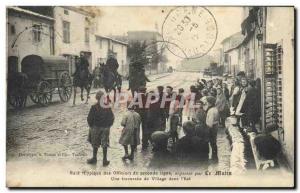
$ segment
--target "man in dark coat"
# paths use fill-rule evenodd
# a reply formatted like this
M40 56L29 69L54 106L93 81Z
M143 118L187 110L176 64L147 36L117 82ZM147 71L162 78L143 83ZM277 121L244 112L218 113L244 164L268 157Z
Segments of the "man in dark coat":
M148 128L147 125L147 111L148 109L146 107L147 98L146 89L147 91L146 87L142 86L138 89L138 93L136 94L140 95L140 98L137 98L142 100L142 106L137 105L136 110L136 112L140 115L142 124L142 150L146 150L149 144L151 133Z
M106 64L109 70L115 74L116 75L119 65L117 59L116 60L113 54L110 54L106 62Z
M247 88L247 92L245 100L242 107L241 112L245 114L244 115L246 120L246 125L250 127L251 128L253 132L257 132L255 125L259 120L260 116L260 107L259 103L260 99L259 100L258 95L259 91L255 88L255 81L250 81L250 85Z
M188 164L192 163L199 164L199 161L208 161L209 147L208 142L202 139L197 136L195 136L195 125L192 121L188 121L183 124L183 130L185 134L185 136L178 140L176 144L175 151L179 162L183 163L183 164L187 163Z
M166 132L162 131L155 131L151 136L153 148L153 155L150 160L149 167L152 168L162 168L171 167L175 164L175 160L173 155L171 153L167 148L168 144L168 140L169 136Z
M87 59L86 58L83 53L80 53L80 57L78 59L78 56L75 57L75 61L76 67L74 74L71 76L78 78L79 78L80 74L80 73L84 73L85 76L88 76L89 74L89 63Z
M159 116L158 114L160 121L161 126L160 124L160 126L162 130L165 130L166 126L166 118L168 115L166 111L165 106L162 106L162 101L165 94L163 90L164 90L164 87L162 86L158 86L157 89L159 96L159 102L158 100L159 106Z
M109 145L109 138L110 128L112 125L114 121L114 115L110 107L107 107L107 104L105 104L104 99L104 92L100 91L96 93L96 97L97 103L91 107L91 108L88 115L87 120L89 127L90 127L88 136L88 140L91 144L93 148L93 156L92 158L87 160L88 165L89 164L93 164L97 163L97 155L98 149L101 145L103 149L103 166L107 166L110 162L107 159L107 148Z
M152 134L155 130L156 131L162 130L161 125L161 115L160 102L155 100L156 96L155 96L153 91L152 91L148 93L151 97L151 101L155 101L150 103L149 109L147 113L147 121L146 123L148 131Z

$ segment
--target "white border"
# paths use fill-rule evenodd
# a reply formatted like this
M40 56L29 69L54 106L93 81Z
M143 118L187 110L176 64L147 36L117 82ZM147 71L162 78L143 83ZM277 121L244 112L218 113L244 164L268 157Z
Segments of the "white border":
M5 176L6 172L6 162L5 158L6 154L6 88L6 82L5 78L6 74L6 10L6 6L17 5L85 5L100 5L104 6L113 5L141 5L139 6L146 5L200 5L235 6L258 5L293 5L299 9L300 1L294 0L266 0L262 1L257 0L253 1L229 0L201 0L203 1L195 0L182 1L178 0L150 0L146 1L136 0L127 1L117 0L107 0L103 1L91 0L71 0L73 1L63 0L42 1L24 0L2 0L0 3L0 23L2 26L0 29L0 45L2 45L2 48L0 52L1 63L0 74L1 81L0 82L0 90L1 92L0 97L1 105L0 111L1 115L0 118L1 130L0 141L1 145L0 152L0 192L6 192L11 191L6 188L5 182L6 180ZM26 192L41 192L46 191L44 190L26 190ZM297 90L300 91L299 81L297 85ZM298 134L297 139L299 139L299 135L300 131L296 128ZM299 67L297 68L297 75L300 72ZM61 190L47 190L56 192ZM80 190L83 192L87 192L90 190ZM296 25L299 26L299 17ZM299 48L295 55L296 57L299 52ZM260 190L256 192L263 192L266 190ZM120 190L116 192L122 192L125 190ZM297 153L299 157L299 150L297 147L298 152ZM297 120L299 120L299 115L298 113ZM297 182L298 187L300 182ZM280 190L280 192L286 192L284 191ZM297 42L297 49L298 47L298 41ZM71 190L72 192L77 190ZM297 40L297 35L295 39ZM297 164L298 168L300 166ZM218 191L216 190L211 192Z

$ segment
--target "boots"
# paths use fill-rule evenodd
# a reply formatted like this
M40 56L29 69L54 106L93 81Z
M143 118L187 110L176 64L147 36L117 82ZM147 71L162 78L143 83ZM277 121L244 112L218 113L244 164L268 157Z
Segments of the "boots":
M96 164L97 162L97 154L98 148L93 148L93 157L87 160L87 163L90 164Z
M107 160L107 147L103 147L103 165L104 167L109 165L110 162Z

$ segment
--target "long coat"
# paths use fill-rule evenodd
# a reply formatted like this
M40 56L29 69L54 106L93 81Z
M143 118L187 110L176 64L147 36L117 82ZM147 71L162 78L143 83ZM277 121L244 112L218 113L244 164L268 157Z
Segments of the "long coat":
M128 110L130 111L127 111L123 118L121 122L121 124L124 128L123 127L122 133L120 138L119 143L123 145L139 145L140 143L140 136L139 138L140 133L140 129L141 119L140 115L136 112L132 110Z
M245 100L241 109L241 112L246 114L248 120L255 123L259 121L260 115L260 106L259 102L260 100L258 92L259 92L257 89L252 87L248 87L247 92L247 94Z

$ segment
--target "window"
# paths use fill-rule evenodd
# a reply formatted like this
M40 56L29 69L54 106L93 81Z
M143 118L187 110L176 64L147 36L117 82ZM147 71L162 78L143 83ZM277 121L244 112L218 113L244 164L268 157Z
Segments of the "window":
M70 43L70 22L64 21L63 22L63 39L64 43Z
M89 41L89 28L85 28L85 42L88 43Z
M283 86L282 79L282 53L283 55L282 45L278 44L264 44L264 74L265 78L264 87L264 106L262 110L265 112L263 114L265 118L264 128L268 131L272 131L277 130L278 134L279 140L283 142L284 140L284 134L283 111L283 106L282 101L283 97L282 86Z
M32 29L33 35L33 41L36 42L40 42L41 40L41 36L42 26L40 25L34 25Z
M279 128L283 128L283 121L282 106L283 108L282 101L282 97L283 99L282 92L282 53L283 55L282 47L281 45L277 45L276 52L276 73L277 81L276 79L277 85L276 83L277 89L276 88L277 94L277 114L278 118L277 123Z
M64 14L67 15L69 15L69 11L68 10L64 10Z
M15 25L11 25L10 27L10 31L11 35L15 35L16 33Z

